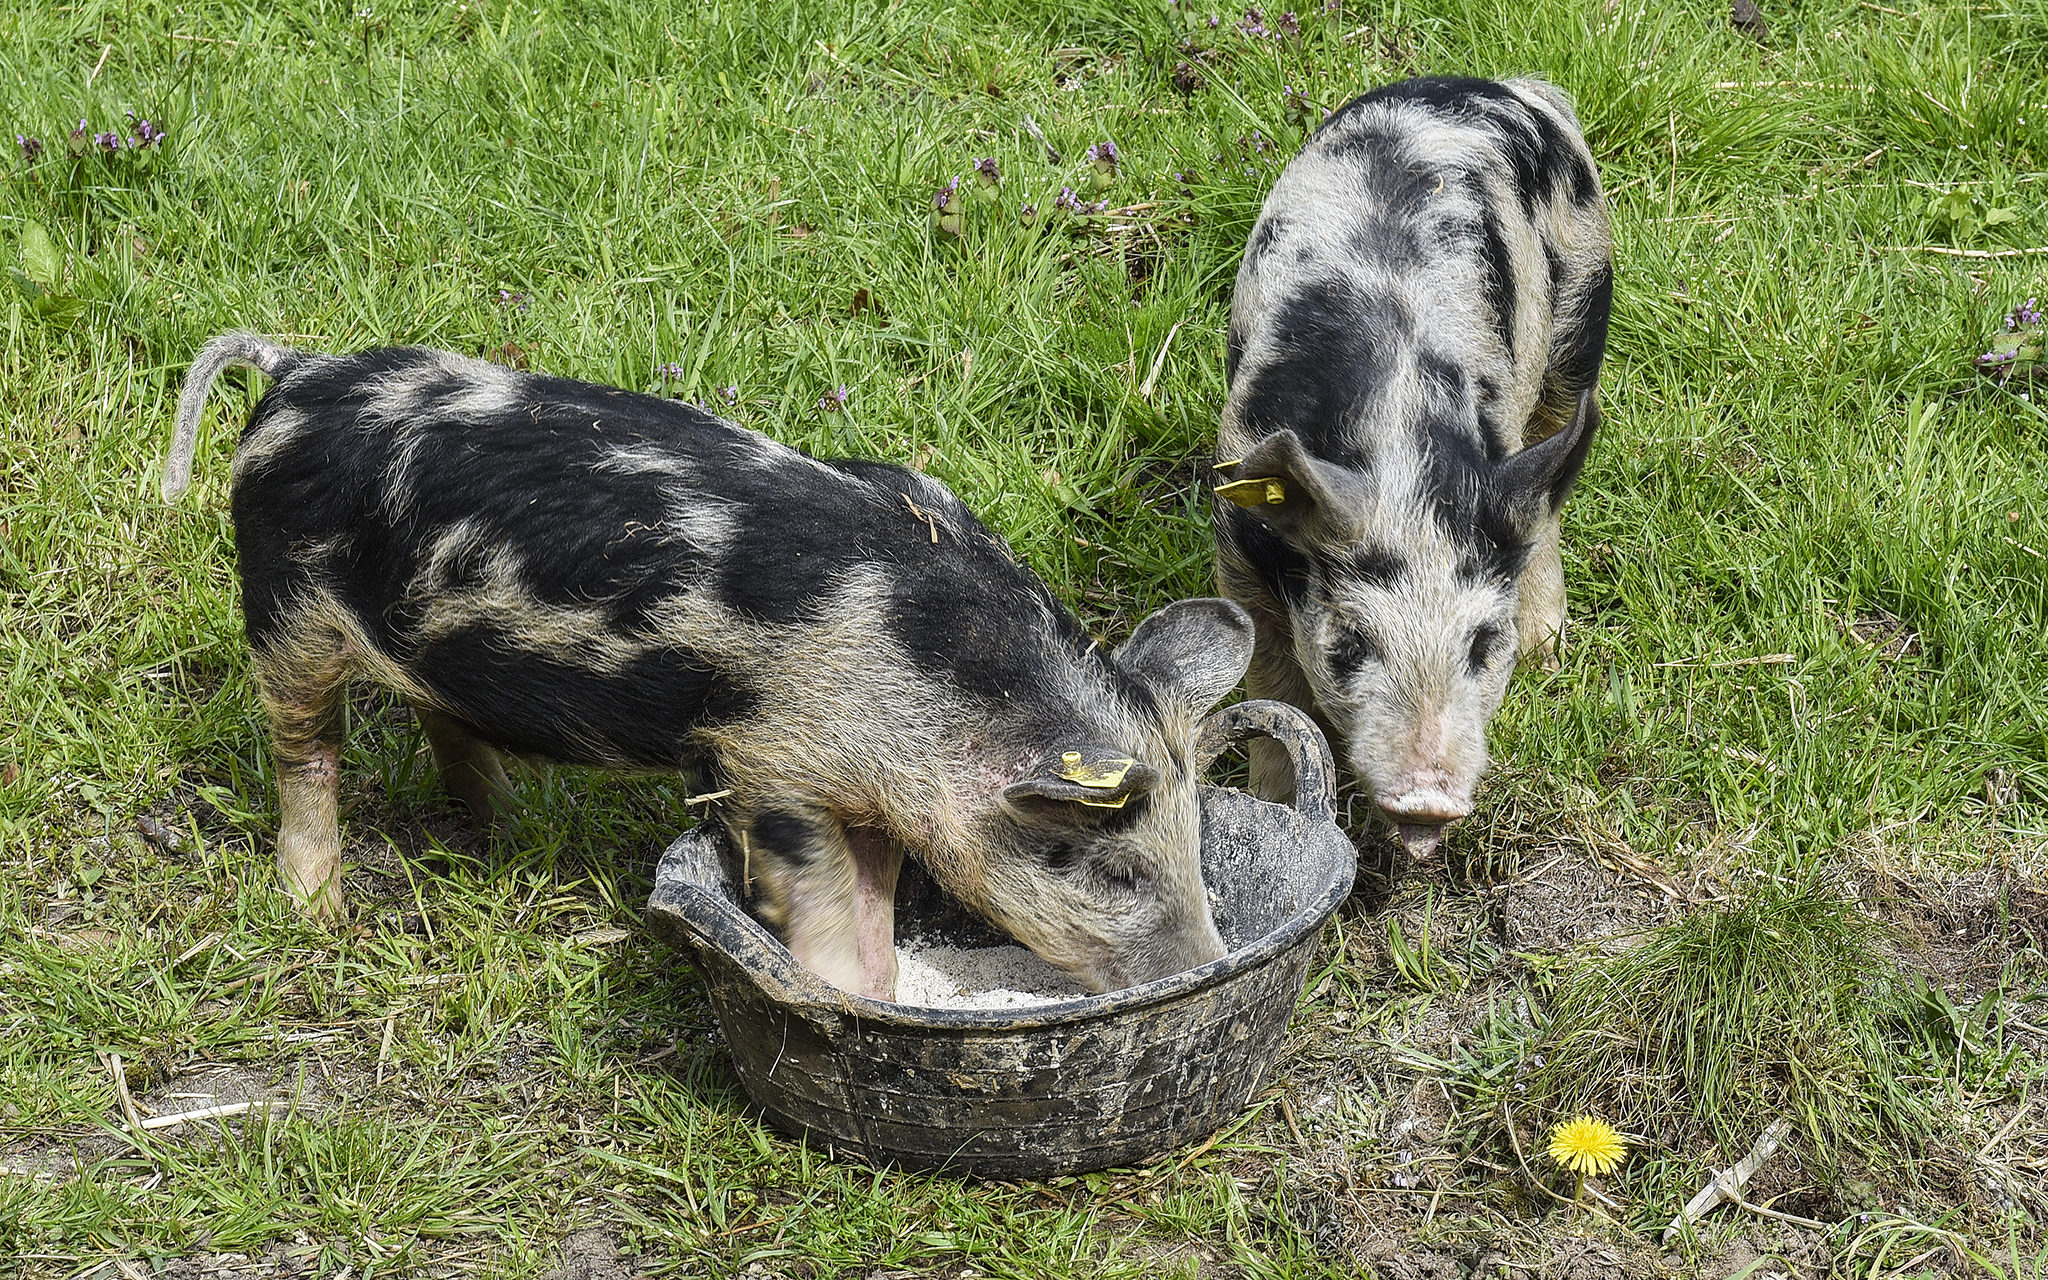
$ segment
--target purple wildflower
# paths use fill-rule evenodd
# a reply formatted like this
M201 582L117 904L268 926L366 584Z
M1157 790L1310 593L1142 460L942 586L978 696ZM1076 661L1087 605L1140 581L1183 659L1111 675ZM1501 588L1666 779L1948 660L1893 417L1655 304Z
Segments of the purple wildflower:
M1175 171L1174 177L1175 181L1185 186L1192 186L1199 180L1196 172L1191 169Z
M1211 15L1206 20L1206 27L1212 30L1217 29L1220 25L1221 20L1219 16Z
M687 370L684 365L679 362L666 362L657 366L656 371L657 376L664 381L672 382L681 380L687 376Z
M1076 194L1071 187L1063 187L1055 198L1054 203L1054 209L1072 213L1080 211L1080 205Z
M1327 15L1341 14L1343 7L1343 0L1325 0L1322 11Z
M949 182L936 191L932 199L934 208L933 220L935 228L940 234L955 237L962 236L964 228L964 213L959 197L960 175L951 176Z
M101 148L111 153L119 150L123 144L123 140L118 131L97 132L93 136L93 141Z
M496 291L496 305L504 309L515 309L523 313L528 309L530 298L527 293L500 289Z
M1098 201L1080 206L1078 212L1085 214L1101 214L1107 210L1109 202L1106 198Z
M166 133L147 118L139 118L131 111L126 113L129 120L134 122L135 134L129 141L130 146L136 148L146 148L160 144Z
M1290 37L1299 37L1301 33L1300 23L1295 11L1286 11L1281 14L1276 23L1276 30L1278 35Z
M1021 205L1019 213L1020 224L1026 227L1034 225L1038 215L1038 211L1035 205L1027 202Z
M1112 141L1105 140L1089 147L1084 157L1099 168L1114 171L1120 161L1120 152Z
M44 150L44 145L40 139L20 134L16 134L16 140L24 160L29 163L33 163L40 158Z
M739 388L735 385L719 388L719 394L728 405L736 404L739 398Z
M1238 140L1239 148L1256 153L1261 153L1272 150L1273 146L1271 141L1263 137L1260 131L1254 129L1247 135L1241 135Z
M839 385L834 390L823 393L818 402L818 407L821 411L832 412L840 410L844 405L850 394L850 388L845 385Z
M2048 317L2039 307L2039 297L2031 297L2025 303L2015 308L2006 319L2005 327L2007 332L2013 332L2023 328L2041 326Z
M1001 183L1001 174L998 163L994 156L975 159L972 166L980 182L986 186L995 186Z
M1256 38L1275 38L1275 33L1266 27L1261 9L1247 7L1244 18L1238 22L1237 29L1247 37Z
M2018 351L1995 351L1987 352L1975 357L1975 363L1982 367L1992 367L2013 362L2018 358Z

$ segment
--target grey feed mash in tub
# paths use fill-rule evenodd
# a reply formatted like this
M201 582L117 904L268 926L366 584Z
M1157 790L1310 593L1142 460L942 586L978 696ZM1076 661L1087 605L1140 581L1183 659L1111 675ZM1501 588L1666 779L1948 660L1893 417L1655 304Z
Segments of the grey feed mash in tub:
M931 1008L1020 1008L1085 996L1087 991L1033 953L1017 945L977 947L954 945L941 940L918 939L897 942L898 986L896 1003Z
M1323 737L1300 711L1272 702L1246 702L1219 711L1204 726L1199 763L1255 733L1281 741L1296 764L1298 798L1293 809L1213 786L1202 791L1202 863L1216 923L1230 954L1203 966L1120 991L1091 996L1022 963L1037 959L947 899L907 863L897 906L899 1002L877 1001L837 989L798 963L741 904L736 861L719 824L706 822L671 845L656 873L649 918L656 931L694 956L746 1090L777 1127L858 1159L996 1178L1041 1177L1134 1163L1214 1132L1251 1102L1280 1051L1324 922L1350 892L1356 853L1331 816L1333 768Z

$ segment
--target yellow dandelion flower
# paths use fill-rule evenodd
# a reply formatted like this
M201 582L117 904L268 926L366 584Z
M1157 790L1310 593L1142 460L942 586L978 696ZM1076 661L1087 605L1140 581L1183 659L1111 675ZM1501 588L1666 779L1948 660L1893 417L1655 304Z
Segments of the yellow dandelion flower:
M1605 1175L1618 1166L1626 1152L1626 1145L1617 1131L1604 1122L1588 1116L1557 1125L1552 1131L1547 1152L1553 1160L1583 1177L1587 1174Z

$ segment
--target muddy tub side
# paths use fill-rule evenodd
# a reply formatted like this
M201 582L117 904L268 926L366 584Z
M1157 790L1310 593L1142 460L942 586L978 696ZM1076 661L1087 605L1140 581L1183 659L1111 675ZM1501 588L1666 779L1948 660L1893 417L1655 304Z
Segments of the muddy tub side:
M1279 1053L1324 921L1349 892L1355 851L1327 816L1327 787L1309 786L1304 811L1267 804L1230 790L1204 789L1202 850L1218 923L1233 953L1209 965L1120 992L1016 1010L937 1010L879 1002L836 990L799 965L767 930L740 909L722 833L710 823L678 841L663 859L650 909L657 930L695 953L745 1088L778 1127L863 1159L998 1178L1043 1177L1136 1162L1213 1132L1247 1106ZM1271 721L1254 703L1210 737L1207 754ZM1328 767L1328 751L1317 734L1308 765Z

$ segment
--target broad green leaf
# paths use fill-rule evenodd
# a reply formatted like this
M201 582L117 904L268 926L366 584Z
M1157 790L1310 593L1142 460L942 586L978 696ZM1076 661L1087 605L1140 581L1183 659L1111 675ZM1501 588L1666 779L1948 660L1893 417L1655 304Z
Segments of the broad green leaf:
M21 242L21 256L22 266L28 277L52 289L62 282L65 259L47 230L39 223L31 220L25 224Z

